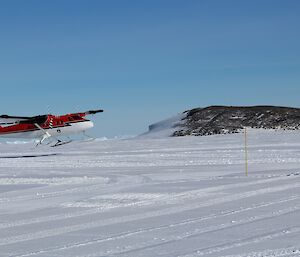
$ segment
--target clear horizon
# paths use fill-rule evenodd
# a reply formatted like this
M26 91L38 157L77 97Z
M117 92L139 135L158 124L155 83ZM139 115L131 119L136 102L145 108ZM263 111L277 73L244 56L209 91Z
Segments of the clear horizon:
M300 84L300 16L300 2L295 0L240 1L236 0L222 1L166 1L92 1L39 1L35 0L21 1L12 0L0 2L0 73L1 96L0 114L21 115L35 115L49 113L60 114L102 108L105 112L92 118L95 122L95 128L90 132L98 137L109 137L140 134L147 131L149 125L189 109L211 105L269 105L299 107Z

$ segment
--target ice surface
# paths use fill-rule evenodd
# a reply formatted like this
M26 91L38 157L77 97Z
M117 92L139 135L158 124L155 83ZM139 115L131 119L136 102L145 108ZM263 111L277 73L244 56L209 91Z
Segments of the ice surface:
M31 144L0 144L0 256L85 256L134 256L149 257L166 256L170 257L219 256L257 256L300 256L300 132L261 131L249 130L249 176L245 177L244 146L244 134L154 139L111 140L87 142L76 142L56 148L41 147L33 149Z

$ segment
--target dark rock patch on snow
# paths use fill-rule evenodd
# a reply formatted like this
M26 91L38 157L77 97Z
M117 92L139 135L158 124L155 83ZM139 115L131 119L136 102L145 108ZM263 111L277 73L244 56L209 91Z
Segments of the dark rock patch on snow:
M217 134L239 133L244 127L248 127L260 129L272 129L295 130L300 129L300 109L298 108L281 107L273 106L252 106L248 107L232 106L211 106L204 108L198 108L186 111L185 116L180 124L176 129L172 136L184 136L188 135L201 136Z

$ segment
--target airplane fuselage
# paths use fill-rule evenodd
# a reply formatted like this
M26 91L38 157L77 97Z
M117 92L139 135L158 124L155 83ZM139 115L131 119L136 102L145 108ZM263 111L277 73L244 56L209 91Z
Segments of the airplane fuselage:
M48 132L51 136L66 136L83 132L93 127L94 126L92 121L86 121L82 122L79 122L66 125L58 127L48 128L44 128L44 130ZM45 132L39 129L21 130L17 130L6 133L1 132L1 128L0 131L0 137L9 138L38 138L42 137L45 133Z
M28 121L22 121L15 124L10 122L0 124L0 137L11 138L40 138L46 133L50 133L48 134L55 137L60 136L64 136L81 133L93 127L93 122L84 118L80 115L77 114L73 115L56 116L52 115L38 116L37 121L43 120L44 122L39 124L34 122L36 120L32 120L31 123L25 123Z

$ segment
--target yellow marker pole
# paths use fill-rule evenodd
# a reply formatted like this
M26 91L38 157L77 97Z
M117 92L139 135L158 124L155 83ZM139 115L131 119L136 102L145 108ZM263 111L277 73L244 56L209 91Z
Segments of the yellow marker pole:
M247 139L247 129L245 126L244 130L245 148L245 175L248 176L248 154Z

